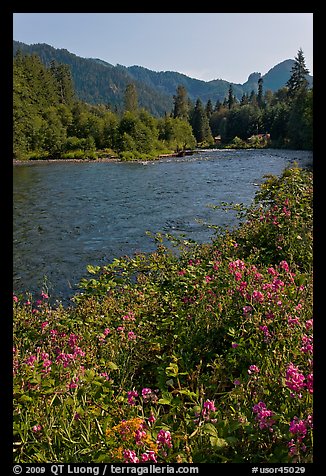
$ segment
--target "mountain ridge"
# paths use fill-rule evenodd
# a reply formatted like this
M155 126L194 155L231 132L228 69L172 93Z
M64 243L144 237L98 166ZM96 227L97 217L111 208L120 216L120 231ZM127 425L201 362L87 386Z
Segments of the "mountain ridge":
M246 82L242 84L232 82L221 79L214 79L209 81L193 78L175 71L154 71L139 65L125 66L118 64L114 66L110 63L99 58L83 58L63 48L59 49L45 43L28 44L13 40L13 55L19 50L26 54L37 54L47 67L53 61L70 65L73 80L77 95L80 99L92 104L101 103L108 104L112 107L122 108L125 89L130 82L134 82L138 93L139 105L158 117L170 112L173 107L173 97L179 85L183 85L186 89L190 100L194 102L198 97L205 103L209 99L214 103L218 100L222 102L227 94L231 83L234 94L239 100L244 93L250 94L253 89L257 93L258 79L262 78L265 92L269 89L274 92L285 85L291 74L291 70L294 60L287 59L271 68L266 74L262 75L258 72L250 73ZM312 86L313 77L309 75L307 79Z

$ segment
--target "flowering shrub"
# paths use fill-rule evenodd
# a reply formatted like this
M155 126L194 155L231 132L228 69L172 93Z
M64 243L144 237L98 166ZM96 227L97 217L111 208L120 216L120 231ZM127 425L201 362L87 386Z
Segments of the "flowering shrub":
M313 334L312 295L311 173L295 168L285 171L280 178L271 177L265 182L238 229L215 235L211 244L180 242L179 252L174 254L171 241L167 247L161 234L156 236L157 250L153 253L120 258L103 267L87 267L93 278L81 282L83 293L75 295L73 306L51 308L46 291L37 300L30 296L13 296L14 316L13 370L14 374L14 457L16 462L118 462L122 463L279 462L312 462Z

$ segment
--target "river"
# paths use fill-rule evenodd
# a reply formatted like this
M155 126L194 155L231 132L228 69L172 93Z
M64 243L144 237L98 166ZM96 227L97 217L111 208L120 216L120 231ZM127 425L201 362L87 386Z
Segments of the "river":
M145 232L166 232L184 235L199 242L209 241L213 232L204 223L226 226L234 224L234 215L213 209L207 205L216 205L223 201L250 204L265 174L281 174L284 169L295 162L300 166L309 166L312 162L312 151L266 150L215 150L201 151L191 156L144 163L70 162L42 163L14 166L13 177L14 228L13 233L13 289L16 294L27 291L37 295L45 284L52 299L67 301L77 291L79 279L87 275L86 264L103 265L115 257L140 251L151 251L155 249L153 241Z

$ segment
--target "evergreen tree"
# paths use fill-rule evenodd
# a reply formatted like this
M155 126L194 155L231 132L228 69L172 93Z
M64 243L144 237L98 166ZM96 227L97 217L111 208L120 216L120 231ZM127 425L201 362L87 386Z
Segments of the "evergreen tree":
M252 106L257 107L258 105L257 99L257 95L254 90L252 90L249 98L249 102Z
M248 94L247 93L243 93L242 97L241 98L240 105L242 106L248 104L249 102Z
M208 119L204 108L200 99L198 98L195 105L194 112L192 118L191 124L193 129L193 133L196 139L197 143L206 143L204 142L212 143L213 141L212 134L210 128Z
M57 83L57 88L59 99L62 104L72 105L75 100L75 95L73 82L70 69L67 64L61 64L54 62L56 61L51 61L50 70Z
M211 99L208 99L208 100L206 104L205 110L208 120L209 120L213 112L213 108L212 104Z
M132 83L131 83L126 86L124 97L124 110L127 111L132 112L136 112L138 108L138 97L136 88L134 84Z
M180 85L177 88L177 90L176 95L173 96L174 104L173 117L175 118L177 117L181 119L188 120L189 116L189 105L186 88L184 86Z
M288 93L291 98L301 89L307 89L308 83L306 76L309 74L309 70L306 68L304 55L302 50L300 47L294 61L295 61L291 71L291 76L286 84L288 88Z
M218 99L217 100L214 108L214 112L218 112L220 109L222 105L221 101Z
M313 92L301 87L290 104L291 109L289 115L287 128L289 143L290 147L296 149L312 149L313 141L312 133L313 131L313 116L312 112L313 102Z
M259 108L263 108L264 106L263 89L263 79L260 77L258 81L258 88L257 99L257 103Z
M231 83L229 86L227 102L228 108L229 110L233 107L236 102L236 101L235 97L233 93L233 88Z

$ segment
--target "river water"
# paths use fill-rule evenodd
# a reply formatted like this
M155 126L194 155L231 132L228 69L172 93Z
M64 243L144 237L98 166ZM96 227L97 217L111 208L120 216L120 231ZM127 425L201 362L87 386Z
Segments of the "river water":
M145 232L166 232L180 234L200 242L209 241L213 232L204 223L226 226L234 225L235 217L207 206L218 205L221 201L250 204L265 174L281 174L284 169L295 162L300 166L309 166L312 162L312 152L306 151L272 150L249 150L216 150L202 151L191 156L144 163L83 163L69 162L41 163L15 166L13 174L14 195L13 236L13 288L16 293L27 291L38 294L45 283L52 298L64 301L68 299L76 292L80 279L87 275L86 264L103 265L116 257L140 251L151 251L155 249L153 241Z

